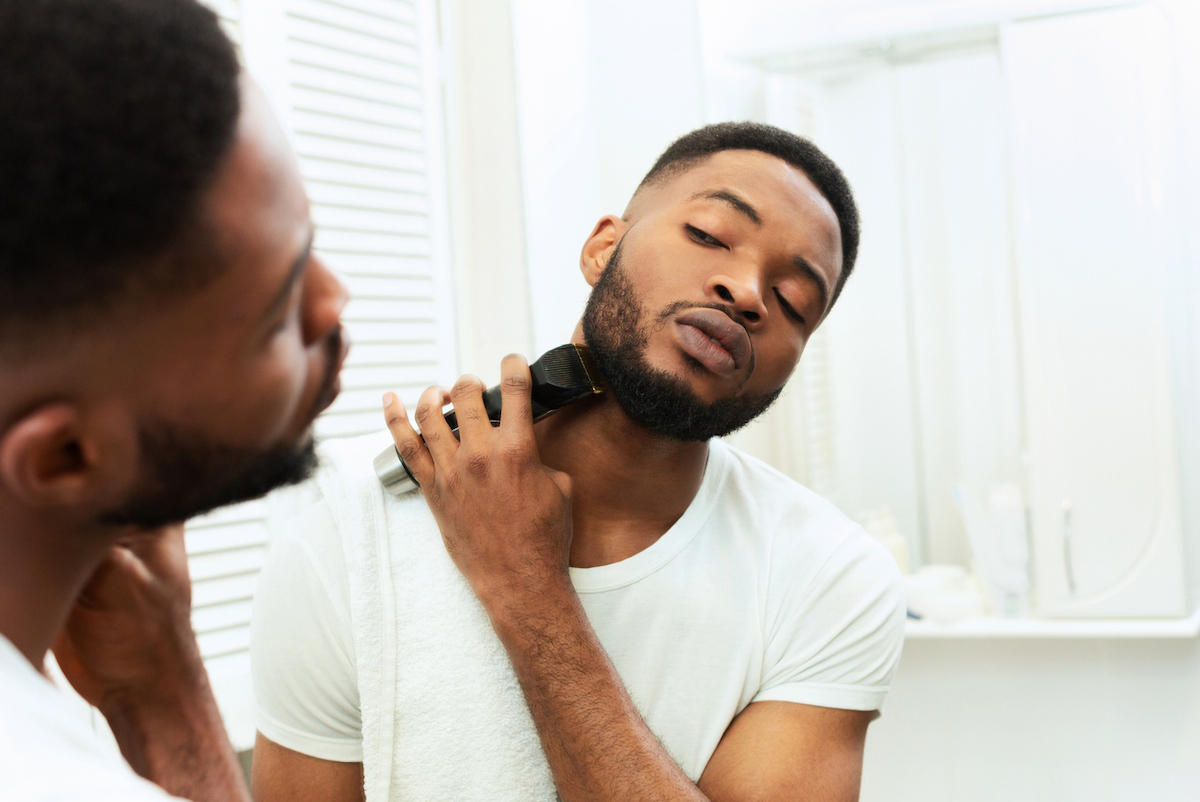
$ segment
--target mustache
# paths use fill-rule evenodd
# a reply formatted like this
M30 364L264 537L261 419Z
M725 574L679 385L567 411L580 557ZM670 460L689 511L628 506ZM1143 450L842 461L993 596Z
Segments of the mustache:
M721 311L744 328L745 326L740 314L729 305L715 302L709 303L700 303L681 301L677 301L665 307L656 315L656 322L663 326L669 318L683 311L703 308Z

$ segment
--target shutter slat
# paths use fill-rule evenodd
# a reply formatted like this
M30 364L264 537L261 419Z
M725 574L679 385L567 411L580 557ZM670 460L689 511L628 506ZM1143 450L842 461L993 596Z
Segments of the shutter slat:
M332 70L322 66L303 64L294 64L293 69L293 83L316 88L325 91L366 99L383 98L389 102L398 103L414 108L421 108L423 104L420 83L391 80L381 76L362 76L339 70Z
M266 515L265 502L257 500L218 509L205 515L192 519L188 524L188 529L199 529L214 526L221 526L255 520L260 520Z
M373 36L368 36L355 29L327 26L320 21L304 15L287 13L286 30L288 38L339 50L351 54L355 53L398 65L420 66L418 49L412 41L389 41Z
M361 389L389 388L395 384L428 386L434 383L432 366L427 364L410 364L398 363L393 365L377 366L349 367L343 368L343 381Z
M394 146L378 146L297 132L295 136L296 152L302 156L335 160L344 164L398 172L424 173L426 169L425 154Z
M421 343L436 343L440 337L435 320L404 320L388 319L381 321L347 321L347 328L354 343L381 343L398 342Z
M252 598L259 574L255 573L245 574L201 581L193 581L193 609L240 600Z
M299 84L292 84L292 91L297 109L316 114L332 115L355 122L377 125L392 126L417 131L424 130L423 107L406 104L399 99L383 97L374 100L326 91L318 87Z
M411 19L402 19L395 12L401 7L396 4L356 0L340 3L335 0L290 0L287 10L288 15L316 21L334 29L358 33L374 37L387 42L405 42L417 45L417 35L414 23Z
M423 153L425 146L424 134L418 131L387 124L380 124L349 119L326 113L316 113L305 110L297 110L293 115L296 126L296 133L362 144L382 146Z
M381 190L363 187L355 187L310 180L308 184L309 199L315 204L343 208L372 209L401 212L426 214L430 212L428 197L422 193Z
M352 297L359 298L421 300L433 300L435 296L435 288L431 278L417 278L390 276L344 276L345 283Z
M195 555L188 561L193 581L198 582L246 573L260 571L265 560L266 546L253 547Z
M429 301L356 299L352 298L347 304L345 315L347 320L376 321L394 320L401 318L411 321L433 321L436 310Z
M413 26L417 20L416 10L412 3L404 0L307 0L311 3L314 2L357 13L369 19L373 17L406 23Z
M327 414L341 414L365 411L371 411L381 415L380 406L381 388L365 388L343 392ZM398 381L394 383L398 386L403 385L424 388L431 385L432 381L423 381L424 377L420 371L429 371L429 365L415 367L413 372L408 374L409 378L408 382ZM412 380L413 376L422 378L421 382ZM394 365L387 368L391 371L396 369ZM381 389L396 389L393 387L387 386Z
M250 642L250 633L249 624L245 623L240 626L209 633L196 635L202 657L206 659L230 655L248 650Z
M289 42L289 49L292 55L291 62L297 66L316 67L343 73L350 76L371 78L406 85L420 85L420 72L416 62L397 61L394 57L385 59L365 54L355 50L347 51L327 44L292 38Z
M242 600L204 608L195 612L192 617L193 627L199 635L236 626L244 625L250 620L252 605L251 600Z
M434 270L433 262L426 257L406 257L366 254L350 254L324 249L333 267L345 276L390 276L408 278L432 278Z
M355 354L353 366L370 366L391 365L401 362L427 366L436 365L438 353L435 343L428 342L394 341L392 342L356 343L354 347ZM352 398L355 390L343 390L337 401Z
M367 253L402 256L431 256L432 247L428 237L416 235L388 235L365 232L351 232L334 229L323 230L318 231L317 238L318 248L332 252L355 253Z
M322 230L333 229L344 231L367 231L379 233L430 236L431 226L428 216L421 214L410 214L388 210L372 209L351 209L313 204L312 209L313 218L317 226Z
M256 520L201 529L188 528L185 539L188 555L197 555L267 544L268 534L261 518Z
M298 154L302 173L306 179L323 181L352 188L359 187L375 190L423 193L427 192L427 178L423 172L409 172L394 170L384 170L368 165L351 164L333 159L310 157Z

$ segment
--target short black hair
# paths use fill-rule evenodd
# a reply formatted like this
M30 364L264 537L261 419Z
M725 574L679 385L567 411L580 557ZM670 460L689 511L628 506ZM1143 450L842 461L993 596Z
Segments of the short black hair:
M836 164L811 141L775 126L752 122L722 122L697 129L675 140L658 159L643 179L638 188L658 183L685 171L715 153L727 150L755 150L777 157L804 173L828 201L838 220L842 243L843 263L840 277L832 295L831 305L838 297L855 264L860 236L859 214L849 182Z
M220 270L198 259L188 263L159 259L196 219L201 197L218 171L235 138L240 104L238 55L213 12L193 0L0 0L0 342L75 323L83 312L105 308L133 287L158 291L202 285Z

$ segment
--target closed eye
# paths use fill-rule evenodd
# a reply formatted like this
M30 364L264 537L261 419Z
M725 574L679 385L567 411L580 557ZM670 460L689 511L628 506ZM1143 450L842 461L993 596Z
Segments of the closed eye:
M787 316L799 323L803 324L805 321L804 317L795 310L784 298L778 291L774 291L778 301L786 316Z
M718 247L729 250L725 244L698 228L689 224L685 224L685 228L691 238L698 243L712 247Z

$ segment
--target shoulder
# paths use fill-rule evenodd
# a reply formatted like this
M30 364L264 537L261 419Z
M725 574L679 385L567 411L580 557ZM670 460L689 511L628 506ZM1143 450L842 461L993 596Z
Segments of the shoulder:
M869 549L873 541L860 526L829 501L766 463L719 440L711 442L712 454L721 461L725 475L721 488L720 506L729 514L747 522L752 528L753 536L764 541L781 556L799 550L809 562L819 553L827 556L848 541L854 541L860 548Z
M24 666L12 666L6 655L0 655L0 767L5 799L38 800L78 800L117 799L141 802L173 799L159 788L133 773L114 748L103 742L85 721L86 712L77 711L62 692ZM9 644L0 642L0 651Z
M747 529L742 536L756 540L768 564L765 574L769 579L771 595L777 599L786 596L790 604L799 606L840 604L842 600L870 598L891 617L904 607L903 586L899 568L886 548L829 501L760 460L719 441L714 441L727 465L721 503L728 510L732 510Z

